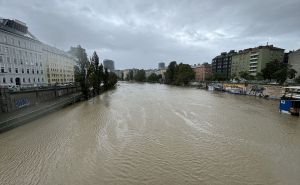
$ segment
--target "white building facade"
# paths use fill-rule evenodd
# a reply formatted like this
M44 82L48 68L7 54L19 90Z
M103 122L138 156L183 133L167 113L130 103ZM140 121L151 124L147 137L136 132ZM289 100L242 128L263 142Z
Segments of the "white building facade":
M45 86L49 84L65 83L74 82L74 71L75 59L65 52L56 48L44 44L35 38L28 30L26 24L17 20L1 19L0 17L0 87L10 86L15 85L23 87Z
M6 19L0 19L0 84L1 86L12 85L22 85L24 86L41 85L45 82L45 66L42 59L42 44L34 36L29 33L25 24L18 21L14 21Z

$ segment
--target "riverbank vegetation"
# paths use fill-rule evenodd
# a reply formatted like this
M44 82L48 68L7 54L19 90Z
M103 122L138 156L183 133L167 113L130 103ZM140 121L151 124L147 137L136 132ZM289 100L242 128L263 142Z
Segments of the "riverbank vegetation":
M183 63L177 64L177 62L176 61L172 61L168 66L167 70L165 74L165 81L167 84L176 85L188 85L189 83L190 82L195 79L195 73L189 64L181 64Z
M76 82L80 85L82 93L85 99L87 99L93 96L99 95L102 92L108 90L116 85L118 79L116 74L112 72L110 72L105 68L103 66L99 61L99 57L95 51L90 59L89 60L86 51L80 46L78 46L73 48L71 52L77 60L77 64L75 66L75 82Z

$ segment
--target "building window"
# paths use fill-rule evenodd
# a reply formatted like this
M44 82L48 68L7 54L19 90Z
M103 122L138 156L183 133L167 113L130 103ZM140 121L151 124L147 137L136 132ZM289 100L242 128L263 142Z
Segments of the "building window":
M24 69L22 69L22 74L24 74Z
M35 83L35 78L33 80Z
M43 70L41 70L41 74L43 74Z
M10 67L9 69L9 73L13 72L12 71Z
M18 73L18 68L15 68L15 72Z
M13 78L10 78L10 82L13 83Z
M37 70L37 74L39 74L39 70Z
M32 74L34 74L34 69L32 69Z
M29 77L28 80L29 84L31 81Z
M20 64L23 65L23 61L24 60L20 59Z
M38 82L40 82L40 79L38 77Z
M0 63L4 62L3 61L3 57L1 55L0 57Z
M4 67L1 67L1 73L5 73L5 71Z
M6 83L6 78L3 78L3 83Z
M31 70L27 69L27 74L29 74L29 71Z

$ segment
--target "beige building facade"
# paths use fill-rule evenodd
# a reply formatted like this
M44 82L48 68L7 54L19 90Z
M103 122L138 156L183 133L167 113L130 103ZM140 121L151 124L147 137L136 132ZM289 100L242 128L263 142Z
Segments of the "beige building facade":
M293 66L291 67L297 71L297 72L296 76L300 76L300 49L297 50L289 54L288 59L288 63Z
M43 45L43 57L46 68L46 75L47 73L46 79L49 85L50 84L64 84L73 83L74 81L74 74L75 58L73 57L69 54L68 53L48 45Z
M239 73L243 71L247 71L250 75L255 76L259 73L265 68L267 63L272 62L276 60L281 61L283 61L284 53L284 49L279 48L275 47L272 45L268 45L264 46L260 46L255 48L251 48L239 51L238 53L232 56L231 75L232 77L237 76L239 76Z

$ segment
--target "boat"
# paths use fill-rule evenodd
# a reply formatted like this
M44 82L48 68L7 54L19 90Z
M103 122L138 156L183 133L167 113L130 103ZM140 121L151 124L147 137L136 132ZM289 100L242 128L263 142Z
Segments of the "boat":
M288 87L284 87L283 90L283 95L280 100L280 102L279 109L281 113L285 113L290 114L295 116L299 116L300 104L300 86L292 86Z

